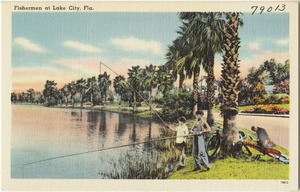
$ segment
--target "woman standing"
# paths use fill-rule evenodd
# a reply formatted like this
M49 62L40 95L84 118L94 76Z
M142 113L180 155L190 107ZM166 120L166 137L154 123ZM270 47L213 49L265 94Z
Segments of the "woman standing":
M205 148L205 134L211 131L211 127L208 124L203 118L204 114L203 111L199 110L201 111L197 111L195 115L196 116L196 120L193 126L192 127L191 133L194 134L193 139L193 154L196 165L194 171L201 170L202 165L201 167L200 158L201 158L203 162L205 167L206 167L207 171L210 170L211 166L209 163L208 157Z

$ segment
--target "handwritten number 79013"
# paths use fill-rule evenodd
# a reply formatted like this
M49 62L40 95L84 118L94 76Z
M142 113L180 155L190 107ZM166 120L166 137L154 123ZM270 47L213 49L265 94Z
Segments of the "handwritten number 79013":
M273 6L275 7L271 6L267 7L263 6L252 6L251 9L253 9L252 15L256 13L257 12L259 12L261 14L264 12L271 12L284 11L286 7L286 4L281 4L279 5L275 6L277 7Z

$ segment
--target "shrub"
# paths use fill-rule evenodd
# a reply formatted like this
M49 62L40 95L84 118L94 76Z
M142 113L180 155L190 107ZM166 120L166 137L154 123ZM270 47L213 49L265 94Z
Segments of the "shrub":
M289 114L289 110L279 107L275 105L259 105L247 110L241 111L244 113L256 113L273 114Z
M163 107L161 111L162 118L163 118L169 121L173 121L175 120L180 116L184 116L188 118L192 117L193 99L193 93L191 93L185 90L184 90L177 93L171 93L160 99L159 104L163 104Z
M289 87L289 83L290 83L289 79L285 79L285 80L280 82L276 84L275 83L275 87L273 91L275 93L284 93L289 94L290 90Z

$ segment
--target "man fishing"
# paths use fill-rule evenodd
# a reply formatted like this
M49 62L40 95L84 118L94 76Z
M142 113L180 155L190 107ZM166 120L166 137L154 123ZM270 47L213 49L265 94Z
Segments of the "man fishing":
M195 113L196 120L193 126L192 127L191 133L194 134L193 139L193 154L196 165L195 169L193 170L196 171L201 170L202 165L201 167L200 158L203 162L205 167L206 167L207 171L210 170L211 166L205 149L205 134L211 131L211 127L208 124L203 118L204 114L204 112L200 110Z

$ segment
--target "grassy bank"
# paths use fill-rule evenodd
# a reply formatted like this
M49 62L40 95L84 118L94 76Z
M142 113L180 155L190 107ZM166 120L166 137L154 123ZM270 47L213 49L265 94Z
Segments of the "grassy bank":
M230 158L222 159L218 158L211 162L210 161L212 168L208 171L204 168L200 171L193 171L195 164L193 156L190 153L187 158L187 164L185 168L174 170L167 179L264 179L277 180L275 179L285 180L289 179L289 164L285 164L277 160L266 155L262 155L260 152L251 149L252 156L242 156L238 158ZM279 146L274 147L279 150L286 155L289 155L289 151ZM238 128L248 134L250 134L255 137L255 134L248 130L243 128ZM193 120L188 120L187 123L188 127L192 126ZM260 153L261 157L259 158L253 158ZM192 150L191 144L189 150ZM190 144L192 139L190 139L189 142Z
M277 180L275 179L285 180L289 179L289 165L277 161L277 160L264 156L259 160L255 160L250 157L247 159L242 158L238 159L234 158L219 159L211 163L212 168L208 171L204 168L200 171L193 171L194 167L194 160L190 155L187 159L187 166L179 170L174 171L167 179L264 179Z

